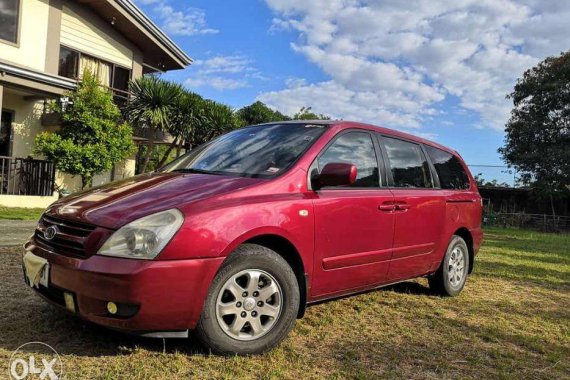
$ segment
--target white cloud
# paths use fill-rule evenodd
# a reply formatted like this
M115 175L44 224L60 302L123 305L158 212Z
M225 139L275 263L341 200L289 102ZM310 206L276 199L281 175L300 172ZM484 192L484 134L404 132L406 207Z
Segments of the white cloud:
M194 66L198 67L203 73L241 73L245 71L255 70L251 66L252 60L240 55L232 55L230 56L217 56L204 60L199 60L194 63Z
M213 34L218 33L218 30L207 27L206 19L204 10L195 8L188 8L184 10L177 10L169 4L167 0L137 0L138 3L149 6L153 6L153 12L160 21L161 27L167 34L188 36L195 35Z
M247 81L238 79L227 78L219 76L198 76L196 77L189 78L185 81L185 85L192 89L193 88L197 88L210 87L220 91L227 90L232 90L247 87L248 85Z
M233 55L225 56L219 55L202 60L198 60L194 63L192 72L193 76L187 79L184 83L191 88L199 88L210 87L220 91L227 90L233 90L250 86L249 80L268 80L253 65L254 61L242 55Z
M286 79L285 82L287 88L295 88L304 87L307 83L308 82L304 79L302 78L290 77Z
M318 66L330 79L320 83L307 84L298 81L282 90L261 94L259 99L286 112L295 112L301 106L311 106L315 112L400 127L416 127L436 113L438 102L451 95L458 97L462 109L480 114L481 126L503 129L511 105L505 98L523 72L548 55L556 54L568 48L568 21L570 17L570 4L565 0L542 1L538 0L427 0L265 0L275 14L270 31L295 30L299 36L291 48Z

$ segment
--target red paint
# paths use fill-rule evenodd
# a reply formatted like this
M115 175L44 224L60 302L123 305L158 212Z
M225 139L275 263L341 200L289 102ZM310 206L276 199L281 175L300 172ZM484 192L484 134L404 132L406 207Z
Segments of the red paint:
M80 316L101 325L133 331L192 329L196 325L211 281L227 256L241 243L263 235L277 236L290 242L299 254L309 286L308 303L431 273L437 269L452 235L461 228L468 231L472 239L472 249L476 254L482 241L481 222L481 199L471 174L467 171L471 185L468 190L408 189L383 187L376 189L310 189L308 170L317 155L339 133L348 129L367 130L437 147L458 154L440 145L403 133L360 123L339 122L329 124L326 131L287 172L273 179L258 179L200 174L167 173L143 175L62 199L47 210L46 215L65 221L95 226L94 231L81 242L85 247L84 257L74 257L63 250L49 251L34 238L25 247L51 263L51 286L75 293ZM96 252L113 231L140 217L171 208L177 208L186 216L183 226L155 260L148 261L97 256ZM140 310L134 317L123 319L107 317L105 310L106 301L122 302L140 305ZM343 165L330 172L353 182L356 176L354 167Z
M325 186L341 186L350 185L354 184L357 178L357 170L356 166L344 163L327 163L322 170L319 176L319 184L324 187Z

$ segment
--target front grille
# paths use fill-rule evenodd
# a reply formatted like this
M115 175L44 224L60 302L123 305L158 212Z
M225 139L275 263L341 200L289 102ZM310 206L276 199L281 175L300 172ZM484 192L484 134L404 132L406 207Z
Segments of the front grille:
M77 257L86 257L85 245L86 241L95 228L95 227L87 224L71 221L44 215L40 220L34 235L37 244L41 247L62 255ZM56 226L58 232L51 240L45 238L45 230L52 226Z

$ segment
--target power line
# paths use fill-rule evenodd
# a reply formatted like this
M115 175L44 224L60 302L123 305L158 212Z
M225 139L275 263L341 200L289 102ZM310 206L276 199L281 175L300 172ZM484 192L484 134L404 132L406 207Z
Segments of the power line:
M508 166L500 165L490 165L480 164L482 165L476 164L467 164L467 166L472 167L480 167L497 168L509 168Z

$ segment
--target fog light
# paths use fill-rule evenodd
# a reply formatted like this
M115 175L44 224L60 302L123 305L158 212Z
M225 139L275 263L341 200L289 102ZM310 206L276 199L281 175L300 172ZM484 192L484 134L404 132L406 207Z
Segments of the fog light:
M116 304L113 302L108 302L107 305L107 309L109 313L113 315L117 313L118 309Z

